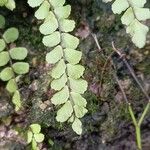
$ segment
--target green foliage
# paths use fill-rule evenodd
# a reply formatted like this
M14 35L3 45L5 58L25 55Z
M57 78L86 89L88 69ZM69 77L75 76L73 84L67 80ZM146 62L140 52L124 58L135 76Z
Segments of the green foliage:
M32 150L39 150L37 143L39 143L43 142L44 138L44 136L41 132L41 126L38 124L31 124L29 129L27 133L27 142L28 144L32 143Z
M82 122L77 118L82 118L87 112L86 106L87 102L82 96L87 88L87 82L82 78L84 71L84 67L78 64L80 62L82 54L80 51L75 50L79 44L79 39L69 33L74 30L75 26L75 21L67 19L70 15L71 9L70 5L64 6L66 0L46 0L48 1L40 0L28 0L28 4L32 7L40 6L35 13L35 17L38 19L44 19L39 29L42 34L44 34L43 40L43 44L48 47L53 49L46 54L46 61L54 66L51 72L51 75L53 79L51 83L51 88L57 91L56 92L51 99L51 102L55 105L60 107L57 113L56 120L59 122L63 122L68 121L73 123L72 126L73 130L78 134L82 134Z
M12 48L9 50L9 45L7 44L10 44L14 42L18 39L19 34L18 29L17 29L13 27L8 29L3 33L3 34L0 40L0 79L5 82L7 82L6 87L7 91L12 95L12 101L15 106L15 110L18 111L21 107L21 98L18 87L16 77L16 75L20 75L28 73L29 69L29 64L24 62L16 62L21 60L23 61L27 56L27 49L22 47L18 47ZM3 28L4 28L5 21L4 16L3 18L0 14L0 20L4 20L3 21L0 26Z
M14 10L16 7L15 1L13 0L0 0L0 6L4 6L11 10Z
M113 4L112 5L112 10L114 13L115 14L122 14L120 13L124 12L123 16L121 18L122 24L126 25L126 32L129 33L132 39L132 41L136 46L140 48L144 47L144 46L146 42L146 36L149 30L149 28L147 26L140 22L140 21L144 21L148 19L150 19L150 9L148 8L143 8L146 2L146 0L115 0ZM102 1L107 2L108 2L108 0L104 0ZM111 0L109 0L109 1L113 1Z

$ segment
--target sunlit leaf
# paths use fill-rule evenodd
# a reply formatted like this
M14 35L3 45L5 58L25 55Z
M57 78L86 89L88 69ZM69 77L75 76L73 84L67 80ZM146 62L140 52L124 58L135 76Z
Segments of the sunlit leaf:
M5 52L0 52L0 67L6 65L9 61L10 60L8 52L7 52L3 51Z
M17 85L15 79L11 79L11 81L10 79L6 86L6 88L10 93L14 93L17 89Z
M6 81L10 80L14 75L13 71L11 67L7 67L5 68L1 71L0 76L1 80Z
M7 43L11 43L17 40L19 36L19 32L17 28L15 28L13 27L8 29L4 32L3 37Z
M60 20L59 24L60 22L60 27L62 32L69 32L73 31L73 30L75 27L75 21L73 20L64 19Z
M35 137L36 142L40 143L41 142L44 140L44 135L41 133L36 133L38 134L34 134L34 139Z
M41 126L38 124L31 124L30 127L33 133L36 134L40 133L41 129Z
M33 137L33 133L30 131L28 131L27 134L27 142L28 144L31 143Z
M28 53L27 49L23 47L18 47L10 49L10 55L12 59L19 60L23 60L27 57L27 53Z
M64 103L68 100L69 96L69 90L67 86L65 86L62 90L53 95L52 99L51 97L51 102L55 105L59 105Z
M15 92L13 96L12 101L15 106L15 111L18 111L21 107L22 106L21 103L21 99L19 91L18 90L16 91Z
M4 50L6 46L5 41L2 39L0 39L0 52Z
M19 62L15 63L12 65L14 72L21 75L21 74L25 74L29 72L29 64L24 62Z
M77 105L75 105L74 108L75 114L77 118L81 118L87 113L87 109L85 107Z
M76 117L72 125L72 129L79 135L83 134L82 133L82 125L81 121L77 118Z
M54 79L58 79L59 78L64 74L66 69L66 65L63 59L61 59L52 70L51 75Z
M65 4L65 0L49 0L50 3L54 8L57 7L63 6Z
M44 0L28 0L28 4L32 7L36 7L41 5Z
M58 110L57 114L56 119L58 122L64 122L68 120L69 118L69 116L70 118L73 112L73 109L70 101L68 101Z
M16 5L14 0L8 0L6 4L5 5L8 9L13 10L16 8Z

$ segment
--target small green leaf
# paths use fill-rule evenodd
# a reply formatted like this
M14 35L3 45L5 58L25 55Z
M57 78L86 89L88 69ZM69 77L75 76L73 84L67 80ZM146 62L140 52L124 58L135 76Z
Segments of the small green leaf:
M10 79L6 86L6 88L10 93L14 93L17 89L17 85L15 79L11 79L11 81Z
M133 9L131 7L127 9L127 10L123 15L121 19L122 23L123 24L128 25L135 19Z
M77 118L76 117L72 125L72 129L79 135L83 134L82 133L82 125L81 121Z
M28 53L27 49L23 47L16 47L18 48L14 48L10 49L10 55L12 59L19 60L23 60L27 57L27 53Z
M55 105L59 105L64 103L68 100L69 96L69 90L67 86L65 86L62 90L53 95L52 99L51 97L51 102Z
M14 75L13 71L11 67L7 67L3 69L0 74L0 77L2 81L7 81L11 79Z
M75 105L86 107L87 103L85 98L83 98L80 94L73 92L70 93Z
M55 31L56 31L57 27L58 29L58 24L57 19L56 19L54 14L50 11L44 22L40 27L39 29L42 34L46 35L51 34Z
M71 64L75 64L79 63L80 59L81 61L82 53L81 52L76 50L70 49L66 48L68 49L64 49L65 57L67 61Z
M14 63L12 66L14 70L14 72L21 75L21 74L25 74L29 72L29 64L24 62L16 62L18 63Z
M30 131L28 131L27 134L27 142L28 144L31 143L33 137L33 133Z
M64 74L66 69L66 65L63 59L61 59L55 66L52 70L51 75L54 79L58 79L59 78Z
M15 106L15 111L21 110L20 109L22 105L21 104L21 99L19 91L18 90L16 91L15 92L13 96L12 101Z
M135 45L140 48L144 47L144 46L146 42L146 36L149 30L147 26L144 25L137 20L136 19L127 27L126 31L127 29L127 33L128 33L132 36L132 40Z
M6 51L0 53L0 67L6 65L9 61L10 60L8 52L4 52Z
M115 0L115 1L112 5L112 10L114 14L120 14L124 11L129 7L129 4L127 0Z
M51 51L52 52L47 53L46 57L46 61L51 64L55 64L57 62L61 59L63 55L63 51L61 46L60 45L56 47Z
M54 7L59 7L64 5L65 4L65 0L60 0L62 1L56 0L49 0L50 4Z
M0 52L4 50L6 47L5 41L2 39L0 39Z
M67 33L63 33L62 35L63 41L62 43L63 47L71 49L76 49L79 44L79 39L76 37L72 36L72 35Z
M3 37L7 43L11 43L17 40L19 36L19 32L17 28L15 28L13 27L8 29L4 32Z
M79 65L77 65L67 64L67 68L68 76L74 79L78 79L83 75L85 68L83 66Z
M81 106L77 105L75 105L74 108L75 114L77 118L81 118L87 113L87 109Z
M60 19L65 18L63 19L68 18L69 14L70 16L71 10L71 6L69 5L65 5L67 6L59 7L55 8L54 11L57 17Z
M1 14L0 16L0 29L3 29L5 25L5 19Z
M41 129L41 126L38 124L31 124L30 127L33 133L36 134L40 133Z
M8 1L5 5L6 7L12 11L16 8L16 5L14 0L8 0Z
M44 1L37 11L35 13L35 17L38 19L43 19L47 17L49 12L50 6L50 5L48 1Z
M146 2L146 0L129 0L129 1L133 8L134 7L144 7L144 6Z
M87 85L88 87L87 83L88 82L82 79L74 80L76 79L69 78L70 84L70 88L71 86L72 91L80 94L84 94L84 93L87 89Z
M150 9L146 8L140 8L136 7L134 8L134 12L135 14L137 19L141 21L146 21L144 20L150 19Z
M66 85L67 81L67 77L65 73L58 79L56 79L51 82L51 88L58 91L59 90L60 90Z
M74 20L62 19L60 21L60 27L62 32L70 32L74 30L75 26L75 21Z
M44 0L28 0L28 4L32 7L36 7L41 5Z
M34 134L34 139L35 137L36 142L40 143L41 142L44 140L44 135L41 133L37 133L39 134Z
M57 114L56 119L58 122L64 122L68 120L69 118L69 116L70 118L73 112L73 109L70 101L68 101L58 110Z
M60 42L60 33L57 31L49 35L43 37L43 42L45 46L49 47L53 47L59 44Z
M7 2L9 0L0 0L0 6L4 6Z

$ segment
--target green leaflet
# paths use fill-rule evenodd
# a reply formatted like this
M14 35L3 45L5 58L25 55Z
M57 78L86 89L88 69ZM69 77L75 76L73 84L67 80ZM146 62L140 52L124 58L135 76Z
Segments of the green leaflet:
M72 125L73 130L79 135L81 135L82 131L82 125L81 121L77 118L76 117Z
M50 6L50 4L46 1L44 1L37 11L35 13L35 17L38 19L43 19L47 17L49 12Z
M27 142L28 144L31 143L33 137L33 133L30 131L28 131L27 134Z
M81 61L82 53L81 52L76 50L70 49L66 48L68 49L64 49L65 57L67 61L71 64L75 64L79 63L80 59Z
M21 99L20 94L18 90L16 90L13 96L12 101L15 106L15 111L18 111L21 107L22 106L21 103Z
M67 82L67 77L65 72L59 79L56 79L51 82L51 88L57 91L61 90L66 84Z
M39 29L42 34L47 35L53 33L55 30L56 32L57 27L58 29L58 24L57 20L52 12L50 11L44 22L40 27Z
M127 0L115 0L115 1L112 5L112 10L114 13L115 14L120 14L124 11L129 7L129 4Z
M68 120L71 115L72 115L73 111L72 105L70 101L68 101L58 110L57 114L56 119L58 122L64 122Z
M80 94L84 94L84 93L87 89L87 82L85 80L81 79L76 80L71 78L69 78L70 84L70 88L71 86L72 91Z
M0 39L0 52L4 50L6 47L5 41L2 39Z
M37 133L39 134L34 134L35 141L39 143L43 141L44 139L44 135L41 133Z
M73 92L70 93L75 105L86 107L87 103L85 98L83 98L80 94Z
M53 95L52 99L51 97L51 102L55 105L59 105L64 103L68 100L69 96L69 90L67 86L65 86L62 90Z
M64 74L66 69L66 65L63 59L61 59L55 66L52 70L51 75L54 79L58 79L59 78Z
M145 20L150 19L150 9L146 8L140 8L136 7L134 8L134 12L135 14L137 19L141 21Z
M36 7L41 5L41 3L45 0L28 0L28 4L32 7Z
M17 85L15 79L10 79L12 80L9 80L6 86L6 88L10 93L14 93L17 89Z
M27 49L23 47L18 47L10 49L10 55L12 59L19 60L23 60L27 57L27 53L28 53Z
M63 56L63 51L61 46L60 45L56 47L51 51L52 52L47 53L46 57L46 61L51 64L54 64L60 60Z
M40 133L41 129L41 126L38 124L33 124L31 125L30 126L30 127L33 133L35 134Z
M1 14L0 16L0 29L4 28L5 24L5 19Z
M17 40L19 36L19 33L17 28L15 28L13 27L8 29L4 32L3 37L7 43L11 43Z
M79 79L82 75L83 77L84 70L85 70L83 66L79 65L75 65L67 64L67 66L68 76L74 79Z
M149 30L148 27L142 24L137 20L135 19L127 28L127 33L130 33L131 34L133 43L138 47L141 48L145 45L146 41L146 35Z
M4 6L7 2L7 0L0 0L0 6Z
M129 0L130 4L134 7L144 7L144 6L146 2L146 0L137 0L139 1L135 0Z
M69 5L65 5L67 6L59 7L55 8L54 11L56 15L59 19L61 19L64 18L62 19L68 18L69 14L70 16L71 10L71 6Z
M16 74L21 74L19 75L24 74L25 74L29 72L29 64L24 62L16 62L18 63L14 63L12 66L13 69Z
M81 106L77 105L75 105L74 108L75 114L77 118L81 118L87 113L87 109Z
M128 25L135 19L133 9L131 7L127 9L127 10L123 15L121 19L122 23L123 24Z
M79 44L79 39L75 37L70 34L66 33L62 33L63 42L62 43L63 47L72 49L76 49Z
M54 7L59 7L64 5L65 4L65 0L60 0L62 1L56 0L49 0L50 4Z
M60 21L60 25L61 31L65 32L69 32L73 31L75 27L75 23L74 20L62 19Z
M14 0L8 0L6 4L5 5L6 7L12 11L13 10L16 8L16 5Z
M5 66L9 61L10 60L8 52L3 51L5 52L0 52L0 67L3 66Z
M3 81L9 81L12 77L13 79L14 73L11 67L7 67L3 69L0 74L0 79Z
M60 33L57 31L55 32L50 35L44 36L43 38L43 42L45 46L49 47L53 47L59 44L60 42Z

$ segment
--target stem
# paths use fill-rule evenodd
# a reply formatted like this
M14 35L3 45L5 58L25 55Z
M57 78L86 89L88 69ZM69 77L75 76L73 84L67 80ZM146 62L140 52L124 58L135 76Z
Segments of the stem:
M148 112L150 107L150 101L146 106L138 122L138 126L141 126L142 122L143 122L144 118Z
M138 126L135 126L136 134L137 146L139 150L142 150L142 146L141 137L141 131L140 126L136 125Z

